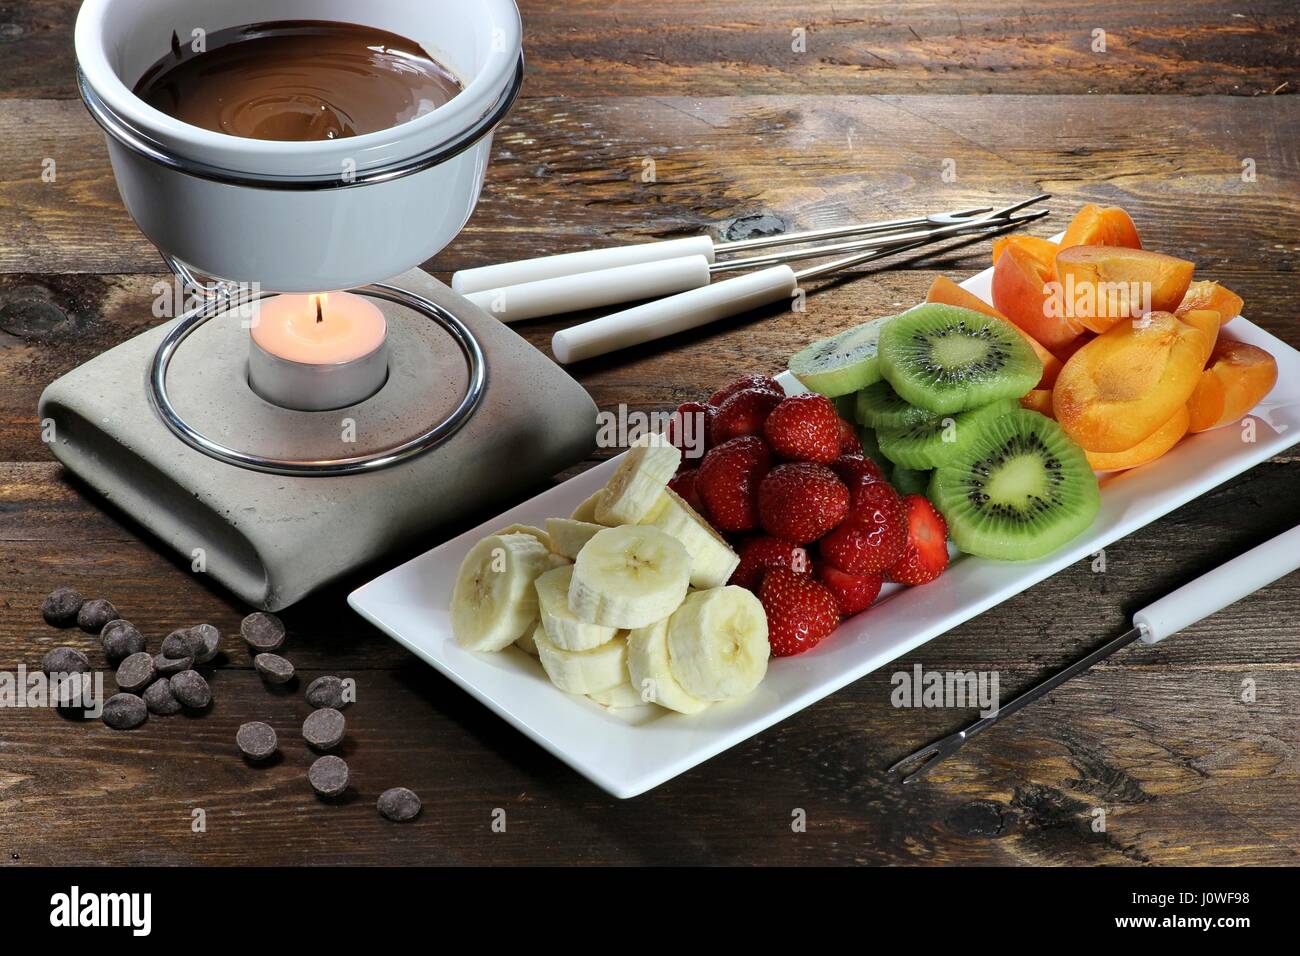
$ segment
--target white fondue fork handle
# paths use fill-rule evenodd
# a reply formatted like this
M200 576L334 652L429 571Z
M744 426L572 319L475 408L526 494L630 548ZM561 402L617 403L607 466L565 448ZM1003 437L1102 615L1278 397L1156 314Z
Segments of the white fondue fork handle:
M767 304L790 299L799 285L795 272L787 264L778 266L720 281L615 313L559 331L552 339L553 353L559 362L567 364L664 337Z
M551 278L687 256L703 256L711 264L715 259L715 248L712 238L705 235L676 239L603 248L496 264L457 271L452 277L452 290L463 294L528 283Z
M571 275L563 275L469 293L465 297L506 323L643 299L657 298L708 285L710 281L709 259L702 255L692 255L659 261L633 264Z
M1154 644L1230 605L1300 567L1300 525L1204 574L1135 614L1133 620L1143 643Z

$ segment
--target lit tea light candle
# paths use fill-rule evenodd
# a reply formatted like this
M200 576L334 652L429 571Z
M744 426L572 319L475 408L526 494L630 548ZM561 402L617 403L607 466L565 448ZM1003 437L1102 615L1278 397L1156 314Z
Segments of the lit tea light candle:
M292 409L313 411L341 408L362 401L377 392L387 378L386 321L378 306L361 296L344 291L304 295L282 294L258 301L251 326L249 384L258 395L271 403Z

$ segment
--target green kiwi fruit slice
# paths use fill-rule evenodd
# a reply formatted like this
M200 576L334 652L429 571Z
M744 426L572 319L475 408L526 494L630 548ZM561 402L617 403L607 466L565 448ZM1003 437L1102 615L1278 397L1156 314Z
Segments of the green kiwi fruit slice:
M881 330L893 317L885 317L866 322L833 336L814 342L792 356L789 362L789 369L806 388L832 398L851 393L880 379L877 350Z
M857 392L856 417L859 424L874 429L901 429L936 418L934 414L909 404L900 397L887 382L881 380Z
M913 470L926 470L935 468L954 458L962 447L974 439L984 421L1006 414L1021 407L1015 399L1004 399L985 406L927 420L904 429L878 429L877 436L882 453L897 465Z
M984 421L973 441L966 443L956 456L935 470L929 489L929 497L947 521L952 542L964 552L1002 560L1030 560L1047 555L1089 528L1100 507L1099 484L1082 450L1068 438L1057 423L1036 412L1020 409Z
M928 487L932 474L929 470L920 471L899 466L892 469L891 483L899 495L918 494L923 496L927 495Z
M948 414L985 405L1001 398L1017 398L1032 390L1042 375L1042 364L1021 333L1003 320L964 308L927 302L892 319L881 332L879 347L880 372L902 399L933 414Z

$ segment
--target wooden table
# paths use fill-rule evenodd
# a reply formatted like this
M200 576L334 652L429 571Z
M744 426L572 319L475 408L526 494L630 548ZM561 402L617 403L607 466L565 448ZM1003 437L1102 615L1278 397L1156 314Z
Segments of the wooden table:
M1135 607L1300 520L1300 461L1291 454L1266 463L1108 549L1104 574L1082 562L680 778L628 803L610 799L346 609L348 581L290 611L291 654L305 680L328 672L357 678L360 701L347 712L354 798L330 807L311 797L296 728L308 709L300 694L269 694L232 637L207 716L154 719L130 734L65 720L46 710L0 710L0 859L11 865L93 863L1297 863L1299 843L1300 579L1293 575L1157 648L1135 647L983 737L917 787L903 790L881 773L893 759L970 719L969 711L894 709L889 674L919 662L934 670L999 670L1005 696L1121 629ZM696 232L739 214L771 212L796 227L965 206L1051 191L1054 217L1034 231L1050 235L1085 200L1124 205L1154 248L1184 254L1244 296L1249 317L1296 347L1300 99L1300 18L1287 0L1260 0L1248 9L1216 0L1088 5L1055 2L886 3L531 0L525 4L529 74L524 98L497 136L490 177L473 221L429 267L436 273L526 255ZM40 599L58 584L109 597L155 641L174 627L208 620L232 636L245 611L64 475L40 440L35 400L52 378L156 323L149 310L161 261L121 208L101 138L73 91L72 0L40 0L0 12L0 545L0 668L30 667L66 637L40 622ZM773 310L584 365L574 372L600 405L664 410L750 370L773 371L810 339L916 302L938 272L961 279L986 265L986 247L818 290L804 315ZM283 757L271 768L251 770L233 752L236 725L260 717L281 730ZM398 827L377 817L374 797L392 784L416 788L426 807L418 822ZM519 330L543 350L558 323L541 321ZM806 833L791 830L795 810L806 811ZM193 832L194 809L205 810L206 831Z

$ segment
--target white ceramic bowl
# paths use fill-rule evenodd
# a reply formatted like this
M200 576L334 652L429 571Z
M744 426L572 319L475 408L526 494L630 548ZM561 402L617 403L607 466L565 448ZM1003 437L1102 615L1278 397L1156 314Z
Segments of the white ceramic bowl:
M507 112L522 80L521 24L514 0L227 0L219 5L195 0L85 0L77 17L75 43L82 93L92 113L106 130L110 156L122 200L143 233L163 252L210 276L254 283L275 291L304 292L347 288L392 277L436 254L459 232L475 206L487 166L493 129ZM185 124L145 104L130 91L141 75L171 47L173 33L185 44L197 29L210 32L251 23L296 19L337 20L383 29L414 40L462 81L463 92L430 113L383 131L330 141L284 142L234 137Z

